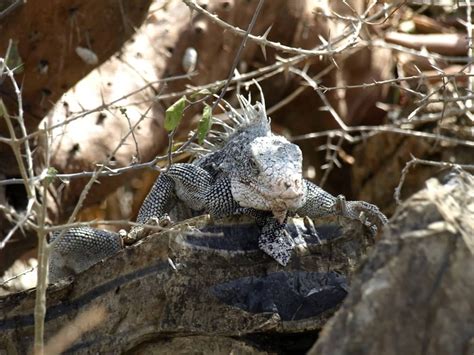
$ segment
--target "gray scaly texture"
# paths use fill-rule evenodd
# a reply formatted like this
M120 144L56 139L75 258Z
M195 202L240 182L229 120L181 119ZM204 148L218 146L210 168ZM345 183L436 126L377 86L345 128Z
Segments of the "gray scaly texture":
M140 210L137 222L146 224L151 217L160 218L173 211L174 204L183 204L196 213L208 213L214 218L240 214L246 214L254 217L262 232L258 242L260 248L282 265L286 265L290 259L294 243L285 230L287 217L297 214L314 218L330 215L339 215L359 220L374 231L388 221L376 206L363 201L345 201L343 196L335 197L302 177L302 153L298 146L290 142L285 138L271 133L270 121L265 112L264 105L258 101L253 107L244 97L239 97L241 105L241 112L231 109L230 115L236 127L230 127L222 122L217 122L223 127L223 131L213 131L211 139L205 143L205 149L194 147L202 153L200 157L191 163L172 165L168 171L160 175ZM134 228L131 233L138 233L142 227Z
M313 218L331 215L339 215L359 220L374 231L388 221L376 206L362 201L345 201L343 196L335 197L302 177L302 153L298 146L290 142L284 137L272 134L270 127L270 121L265 112L264 104L258 102L253 106L244 97L239 96L241 107L239 112L231 108L229 116L233 123L232 126L217 120L222 130L210 132L210 137L203 147L192 146L192 150L200 156L191 163L172 164L168 170L160 175L142 205L137 218L137 223L146 224L170 215L174 219L180 219L183 209L189 215L208 213L214 218L243 214L253 216L261 231L258 242L259 248L282 265L288 264L295 244L285 229L288 216L298 215ZM129 235L132 239L144 231L145 226L133 228ZM58 244L57 249L65 247L75 238L72 229L69 233L72 238L64 238L64 244ZM101 232L97 231L94 238L102 238ZM66 259L61 249L56 252ZM52 259L52 265L58 262Z
M49 281L54 282L62 278L72 276L88 268L103 259L116 253L122 249L122 238L116 233L88 227L78 227L76 228L71 228L58 240L59 232L53 234L50 239L53 246L50 257L49 274Z

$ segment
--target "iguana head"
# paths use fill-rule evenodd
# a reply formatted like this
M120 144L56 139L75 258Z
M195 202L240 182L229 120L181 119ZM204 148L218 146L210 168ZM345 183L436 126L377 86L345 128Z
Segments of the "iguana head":
M273 135L269 132L264 136L256 137L243 148L241 152L234 157L235 165L230 174L232 195L241 206L261 210L272 211L274 215L281 223L286 217L288 210L296 210L304 204L306 197L306 188L302 176L302 153L298 146L289 142L286 138Z
M302 153L298 146L289 142L285 137L272 135L270 127L270 120L266 113L263 98L263 93L261 93L262 102L257 102L253 105L242 96L238 96L241 107L239 111L232 109L231 116L236 125L231 131L228 137L224 137L225 143L220 149L217 156L209 156L209 164L228 175L231 181L231 189L234 200L238 202L240 206L259 210L272 211L274 215L279 221L283 222L289 210L295 210L301 207L306 199L306 186L303 182L302 173Z

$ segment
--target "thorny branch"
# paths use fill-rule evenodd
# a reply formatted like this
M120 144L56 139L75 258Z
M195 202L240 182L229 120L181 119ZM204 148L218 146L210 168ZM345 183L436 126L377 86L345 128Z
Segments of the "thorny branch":
M474 171L474 164L457 164L448 162L440 161L434 161L422 159L417 158L412 156L411 160L407 162L401 173L400 181L395 189L394 194L394 199L399 206L401 203L400 197L402 188L410 169L417 165L425 165L429 166L438 167L441 169L456 168L460 168L465 170Z
M244 36L238 49L236 54L232 65L229 71L228 77L222 89L220 94L217 98L212 105L211 110L211 115L214 110L218 107L219 103L222 99L226 93L238 64L242 51L246 44L248 38L255 24L264 2L264 0L259 0L256 9L248 27L244 34ZM189 145L197 138L197 130L191 138L178 149L178 152L182 151ZM167 150L171 151L171 145ZM169 162L171 163L171 156L170 154ZM170 138L170 145L171 143L172 135Z
M39 263L38 272L38 285L36 291L36 297L34 314L35 322L34 351L38 354L43 354L44 322L46 311L45 297L47 284L48 270L48 253L46 235L44 230L46 215L46 206L45 202L38 199L36 193L36 187L31 178L34 176L33 171L33 160L29 140L24 140L23 146L26 157L26 167L23 159L22 150L22 145L18 142L12 118L8 112L2 101L0 103L0 110L6 122L11 139L9 143L14 154L24 183L28 198L29 213L34 212L39 228L37 229L38 243L38 259ZM18 114L15 118L23 138L27 135L26 128L24 122L21 92L15 79L13 71L8 66L3 57L0 61L0 77L6 75L14 87L18 105ZM19 228L28 221L29 216L27 213L26 218L15 217L19 221L13 229ZM10 232L7 237L14 234Z
M474 69L472 63L474 57L474 53L473 38L474 34L472 20L472 8L471 1L468 1L466 7L466 25L468 44L468 55L470 59L468 65L468 74L472 74ZM468 81L468 89L472 94L474 91L474 78L471 76L469 76ZM473 104L472 98L469 98L466 102L466 107L472 108Z
M266 36L256 36L249 33L248 37L263 48L268 46L283 52L287 53L311 56L333 56L341 52L355 44L357 38L360 32L363 21L353 20L354 28L346 31L343 35L336 39L323 45L319 48L311 50L291 47L267 40ZM222 28L240 36L247 36L246 31L232 25L222 20L216 15L212 14L192 0L183 0L186 5L192 9L204 15ZM331 46L339 42L348 37L350 38L346 42L339 47L334 48ZM381 12L370 19L378 18L383 13Z

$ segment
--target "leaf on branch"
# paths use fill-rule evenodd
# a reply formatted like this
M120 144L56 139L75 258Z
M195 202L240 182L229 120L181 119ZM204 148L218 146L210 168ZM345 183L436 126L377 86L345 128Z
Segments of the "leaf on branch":
M198 140L199 144L203 144L204 141L212 125L212 107L207 104L205 104L203 111L202 117L199 123L198 128Z
M45 179L46 183L49 184L53 182L56 177L58 170L53 167L48 167L47 171L47 175Z
M179 124L183 116L183 114L186 104L186 96L183 96L166 110L165 117L164 128L169 132L175 129Z

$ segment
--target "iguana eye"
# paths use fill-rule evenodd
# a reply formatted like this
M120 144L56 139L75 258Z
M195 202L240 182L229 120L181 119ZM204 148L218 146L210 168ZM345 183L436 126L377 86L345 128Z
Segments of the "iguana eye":
M253 159L250 159L249 161L251 168L257 171L259 170L258 165Z

